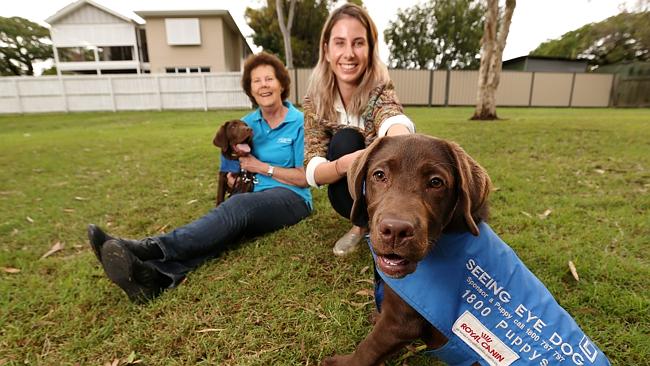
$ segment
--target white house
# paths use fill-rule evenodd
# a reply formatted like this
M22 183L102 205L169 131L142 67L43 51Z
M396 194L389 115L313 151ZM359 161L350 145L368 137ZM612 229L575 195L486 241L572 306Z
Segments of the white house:
M86 74L136 73L148 72L149 66L145 31L144 26L134 20L105 7L90 0L79 0L70 4L45 20L51 27L50 31L53 44L55 64L59 75L68 73Z

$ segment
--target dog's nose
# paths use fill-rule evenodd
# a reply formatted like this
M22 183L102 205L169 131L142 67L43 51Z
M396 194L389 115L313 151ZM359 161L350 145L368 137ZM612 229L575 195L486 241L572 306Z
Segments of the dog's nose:
M404 241L413 237L414 235L414 226L408 221L397 219L391 219L387 218L382 220L379 225L379 231L382 241L386 244L395 247L400 246Z

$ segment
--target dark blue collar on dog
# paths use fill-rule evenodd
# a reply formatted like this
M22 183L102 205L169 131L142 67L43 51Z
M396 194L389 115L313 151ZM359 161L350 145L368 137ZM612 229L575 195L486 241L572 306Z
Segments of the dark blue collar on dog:
M506 366L511 365L578 366L585 365L610 366L607 358L579 327L574 320L556 301L548 290L523 263L509 246L498 237L486 223L480 223L480 234L477 238L470 233L443 234L433 249L417 266L417 270L401 279L390 278L376 268L380 280L386 283L405 301L448 338L449 342L440 349L427 352L452 365L470 365L474 362L484 365ZM375 287L380 290L376 297L381 303L382 283Z
M227 158L222 154L220 156L220 166L219 170L220 172L224 172L239 173L240 171L240 165L239 160L235 159L236 160L232 160Z

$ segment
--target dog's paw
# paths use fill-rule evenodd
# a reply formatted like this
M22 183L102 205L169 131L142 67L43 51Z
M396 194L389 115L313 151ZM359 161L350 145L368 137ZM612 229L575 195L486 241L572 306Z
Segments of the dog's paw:
M340 366L351 365L351 355L334 355L336 356L329 357L325 359L321 362L321 366Z

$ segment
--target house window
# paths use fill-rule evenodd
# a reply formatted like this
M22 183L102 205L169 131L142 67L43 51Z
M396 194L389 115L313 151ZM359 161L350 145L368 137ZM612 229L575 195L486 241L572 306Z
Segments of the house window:
M166 34L167 40L167 44L175 46L180 45L200 45L201 43L200 26L198 18L166 18L165 23Z
M133 60L133 46L99 46L98 49L99 61L129 61Z
M58 57L60 62L84 62L95 61L95 57L93 49L89 47L62 47L57 49Z
M168 67L165 69L166 73L209 73L210 71L210 67Z
M139 49L141 57L140 56L141 62L149 62L149 58L147 44L146 32L145 29L138 29L139 41Z

